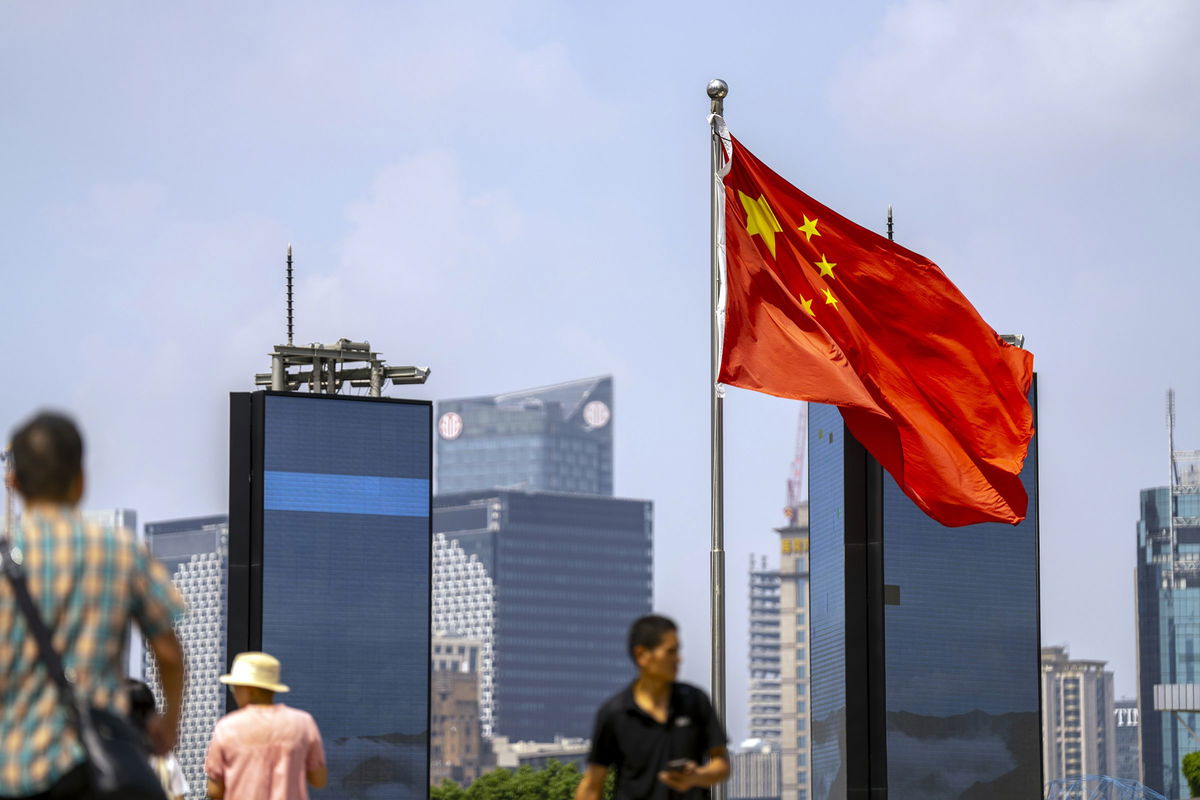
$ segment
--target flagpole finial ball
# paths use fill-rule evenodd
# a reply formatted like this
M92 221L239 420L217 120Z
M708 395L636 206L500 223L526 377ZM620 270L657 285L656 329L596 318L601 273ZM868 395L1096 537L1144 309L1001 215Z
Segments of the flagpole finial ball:
M714 79L707 84L707 93L710 98L715 100L724 98L728 95L729 89L728 85L724 80L718 79Z

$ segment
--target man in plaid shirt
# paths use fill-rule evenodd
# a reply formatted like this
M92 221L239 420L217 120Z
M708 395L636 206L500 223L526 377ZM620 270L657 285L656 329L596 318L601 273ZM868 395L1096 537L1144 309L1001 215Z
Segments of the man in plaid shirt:
M183 611L183 602L162 565L127 531L85 523L76 508L84 490L82 439L74 424L64 416L42 412L19 428L12 437L13 484L25 503L22 524L12 534L13 556L22 563L32 594L77 691L94 705L125 714L123 653L129 622L138 623L158 663L167 708L150 723L152 743L158 753L174 747L181 707L184 675L183 653L172 627ZM7 581L0 580L0 797L61 798L86 796L87 777L84 756L51 679L39 662L37 650Z

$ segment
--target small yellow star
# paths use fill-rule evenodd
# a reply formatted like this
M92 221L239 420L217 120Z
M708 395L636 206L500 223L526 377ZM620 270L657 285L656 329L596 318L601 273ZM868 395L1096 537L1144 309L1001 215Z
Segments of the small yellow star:
M806 299L801 296L801 305L804 311L809 315L815 317L815 313L812 308L813 300L809 299Z
M772 256L776 255L775 233L783 231L763 194L756 200L739 191L739 198L747 216L746 230L751 235L759 235L766 244Z
M834 278L833 269L836 265L836 263L831 263L827 261L826 256L822 253L822 259L814 265L820 269L820 275Z
M818 219L809 219L806 215L802 215L805 223L797 229L806 234L806 242L810 242L812 237L821 235L817 228Z
M838 307L838 300L833 296L832 292L828 289L824 289L825 298L825 304L830 305L834 305L836 311Z

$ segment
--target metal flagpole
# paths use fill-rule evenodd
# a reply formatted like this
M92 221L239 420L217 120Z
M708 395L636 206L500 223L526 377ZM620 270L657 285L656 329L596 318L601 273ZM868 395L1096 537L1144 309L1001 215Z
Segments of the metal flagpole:
M714 709L722 723L727 725L726 710L725 614L725 571L723 499L723 390L718 383L721 341L720 301L721 297L720 242L724 193L718 190L718 174L722 161L721 121L724 99L728 93L728 84L717 78L708 84L707 93L711 101L711 167L710 174L711 210L711 316L710 321L711 341L710 410L711 432L711 550L710 554L711 666L711 690ZM713 787L713 800L725 800L726 789L723 783Z

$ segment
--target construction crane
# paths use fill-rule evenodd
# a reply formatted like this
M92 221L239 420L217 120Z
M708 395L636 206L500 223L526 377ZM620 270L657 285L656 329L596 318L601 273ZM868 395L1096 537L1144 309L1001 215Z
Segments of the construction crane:
M804 474L807 445L808 404L802 402L799 415L795 451L790 473L787 483L787 497L784 514L790 524L796 520L799 508L803 501Z

